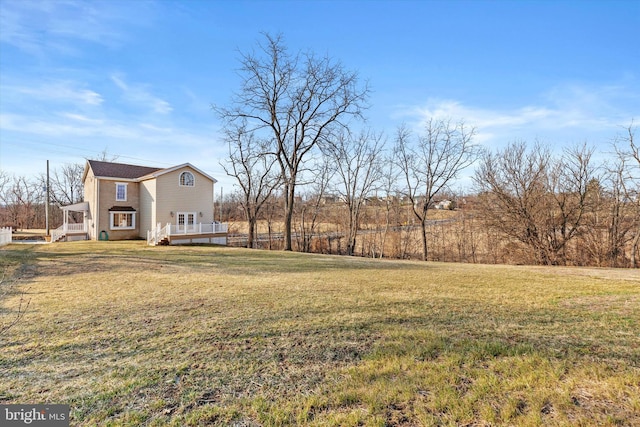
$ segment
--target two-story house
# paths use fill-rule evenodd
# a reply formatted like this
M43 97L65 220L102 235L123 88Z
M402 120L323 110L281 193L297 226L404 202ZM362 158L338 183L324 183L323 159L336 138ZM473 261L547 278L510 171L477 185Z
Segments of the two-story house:
M157 168L119 163L88 160L82 178L84 186L84 202L62 208L65 213L63 226L52 234L52 241L83 239L101 240L146 239L151 244L169 243L173 244L186 243L226 243L226 225L214 222L214 191L215 179L189 163L167 168ZM69 211L84 212L84 224L68 224Z

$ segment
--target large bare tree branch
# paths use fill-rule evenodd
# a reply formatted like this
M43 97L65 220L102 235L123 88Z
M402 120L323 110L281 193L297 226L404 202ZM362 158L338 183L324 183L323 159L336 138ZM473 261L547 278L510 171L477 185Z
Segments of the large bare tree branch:
M274 154L279 165L285 193L285 250L291 250L291 226L296 190L304 164L312 151L329 139L338 129L346 127L351 119L361 118L369 93L368 85L360 86L357 73L345 70L341 64L326 57L318 57L311 53L290 54L281 35L275 36L264 34L264 42L258 44L257 52L246 53L241 56L240 74L242 79L241 89L235 95L230 108L214 107L225 127L231 127L235 122L246 121L248 133L255 133L257 137L270 141L270 146L265 152Z

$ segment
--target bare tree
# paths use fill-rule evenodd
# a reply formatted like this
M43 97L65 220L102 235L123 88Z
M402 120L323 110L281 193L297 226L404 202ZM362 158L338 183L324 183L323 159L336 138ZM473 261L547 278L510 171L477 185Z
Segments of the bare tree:
M620 165L621 173L620 185L624 199L624 206L631 209L635 231L631 246L631 266L635 268L639 266L638 252L640 249L640 145L634 139L636 128L633 122L625 129L625 135L616 138L615 145L618 161Z
M590 184L595 179L595 171L591 160L594 150L584 145L565 149L559 161L553 163L551 170L547 177L547 189L552 201L552 207L547 212L547 241L556 258L555 263L566 264L567 260L567 243L584 231L582 226L587 206Z
M248 231L247 248L254 248L257 231L257 221L262 208L274 191L280 184L280 176L277 172L275 164L276 160L274 156L267 153L267 142L257 140L255 134L246 132L246 122L241 121L238 126L231 126L226 129L226 138L229 148L229 155L226 163L221 163L227 175L236 179L241 191L240 203L248 223Z
M120 157L117 155L113 155L108 153L108 147L105 147L97 156L93 156L93 158L87 158L87 160L94 160L108 162L114 162Z
M309 187L306 200L300 203L300 221L297 234L299 250L303 252L311 252L311 242L317 230L320 215L329 184L334 173L334 168L328 157L323 156L318 159L313 169L313 174L314 180L310 183L305 184Z
M403 126L398 129L395 150L397 163L404 181L405 193L412 205L413 212L419 223L422 241L422 259L426 261L428 253L427 242L427 215L436 197L449 187L464 169L471 165L478 158L478 147L473 144L474 128L467 128L463 122L453 123L448 120L440 120L430 119L425 126L424 134L414 138L409 130Z
M8 186L11 180L11 178L9 174L5 171L0 169L0 194L3 194Z
M595 246L600 247L598 253L598 265L602 265L603 257L607 266L616 267L624 265L626 256L625 249L628 243L633 240L639 213L637 207L629 198L629 184L627 180L627 163L624 157L616 158L614 163L610 165L604 178L605 186L598 185L594 190L597 198L597 204L592 209L591 222L595 225L589 230L591 234L595 233L600 239ZM603 228L606 233L600 233Z
M390 156L384 158L380 182L381 184L380 189L383 195L383 199L381 200L384 211L384 225L380 231L379 221L376 221L378 230L380 233L379 256L381 258L386 255L385 248L386 246L388 233L391 225L393 206L399 204L398 198L396 197L397 191L396 184L397 186L398 175L396 167L393 160L393 154L388 155ZM376 208L376 215L379 210Z
M310 153L338 129L347 127L349 118L361 118L369 92L368 86L360 87L357 73L345 70L341 63L333 61L328 57L319 57L311 53L290 55L281 35L273 37L265 33L265 43L258 43L258 52L242 54L240 72L242 79L241 90L234 96L232 108L213 107L226 126L239 120L246 120L251 127L248 131L268 134L272 145L269 151L275 155L279 164L283 181L284 197L284 250L292 250L291 234L296 190L305 161Z
M376 134L370 131L363 131L355 137L349 133L339 134L333 143L329 144L327 150L328 154L335 165L337 180L336 190L347 209L348 214L347 229L347 255L352 256L355 250L357 234L360 227L360 223L367 197L369 197L382 176L381 160L380 156L384 145L382 134Z
M280 211L280 202L277 193L273 193L271 197L268 198L265 204L263 209L261 209L261 217L265 220L267 229L268 239L268 244L267 248L270 250L274 249L274 225L277 218L277 214L282 211Z
M0 201L4 205L5 213L5 221L17 229L27 229L44 224L44 200L45 192L43 187L37 182L28 180L25 176L14 176L4 183L2 193L0 193Z
M84 164L64 164L60 170L55 169L50 180L51 190L51 196L53 201L62 205L73 204L82 201L83 197L83 186L82 179L84 168Z
M543 264L566 263L566 248L568 243L581 232L588 199L589 183L594 177L591 161L592 150L584 146L566 150L559 160L553 159L549 150L537 143L532 150L528 150L525 142L514 142L505 149L496 153L486 153L476 171L475 178L484 217L489 226L522 243L531 250L535 262Z
M546 215L547 206L543 203L545 199L545 183L550 153L538 144L529 152L525 141L513 142L503 151L485 153L475 174L475 181L478 190L482 213L489 227L498 230L530 247L534 252L537 261L545 264L549 263L539 218Z
M66 164L59 168L54 169L50 176L49 187L51 202L63 206L77 203L83 200L83 184L82 180L84 169L84 164L76 163L78 164ZM47 178L46 174L40 174L37 180L40 187L47 188Z
M7 204L8 196L9 186L11 179L10 175L5 171L0 169L0 227L3 227L7 225L13 225L10 219L10 216Z

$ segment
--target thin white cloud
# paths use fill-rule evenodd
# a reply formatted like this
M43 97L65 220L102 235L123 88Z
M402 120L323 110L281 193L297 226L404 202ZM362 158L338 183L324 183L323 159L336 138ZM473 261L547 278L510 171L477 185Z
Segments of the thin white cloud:
M96 119L80 114L68 112L64 112L59 114L59 116L65 118L78 122L87 124L98 125L103 124L104 120L100 119Z
M115 74L111 75L111 79L116 86L122 90L124 98L129 102L143 108L148 109L156 113L165 115L170 113L174 110L168 102L151 94L144 85L131 85L124 81L124 78L119 75Z
M54 117L45 117L11 113L0 113L0 130L6 135L13 133L24 135L41 140L57 141L72 141L77 137L79 142L88 138L93 141L102 139L114 142L126 152L133 146L144 147L165 145L175 147L205 147L213 144L213 130L208 127L187 130L179 128L153 125L149 123L131 122L124 122L119 120L95 118L80 114L69 112L57 113Z
M79 41L113 47L121 45L126 41L126 27L144 25L144 21L152 18L154 9L144 2L111 2L64 0L40 0L36 1L6 1L0 2L1 11L0 16L0 43L11 45L31 54L45 56L51 52L73 55L80 54L81 50L75 45Z
M511 109L495 109L469 105L457 100L439 99L428 99L424 104L399 110L397 117L408 120L419 132L429 118L442 119L463 120L467 125L475 127L477 131L476 141L485 144L494 142L501 143L515 139L558 138L563 140L553 143L565 143L568 139L574 142L588 140L596 143L599 138L613 137L619 126L623 125L635 117L640 117L640 105L637 101L640 94L627 91L621 86L606 86L592 88L575 85L556 86L541 96L542 102Z
M466 122L475 123L478 127L489 128L504 126L517 126L535 121L538 121L546 119L553 115L553 111L547 108L541 107L523 107L512 112L485 109L478 107L465 106L462 102L450 100L430 100L423 106L415 108L414 114L420 117L427 118L443 119L452 118L464 118Z
M27 86L28 85L6 86L2 86L3 92L11 92L30 97L37 100L42 100L56 102L70 102L76 104L82 104L92 106L96 106L101 105L104 101L103 96L92 90L81 87L82 84L70 81L49 81L40 84Z
M150 130L156 132L166 134L171 133L175 130L169 127L163 127L148 123L140 123L139 125L141 128Z
M55 119L50 119L39 117L9 113L5 114L0 114L0 129L4 132L17 132L51 140L68 138L100 136L106 134L115 137L128 137L133 138L137 135L126 127L120 126L94 119L84 117L84 120L77 120L82 117L81 115L58 114ZM101 123L103 126L96 126Z

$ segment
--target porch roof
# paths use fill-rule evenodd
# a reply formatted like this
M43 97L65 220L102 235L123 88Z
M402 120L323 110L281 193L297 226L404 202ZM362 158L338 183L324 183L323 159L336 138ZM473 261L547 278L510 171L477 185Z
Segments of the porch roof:
M89 211L89 206L88 202L82 202L78 203L66 206L62 206L61 208L64 212L65 211L84 212Z

